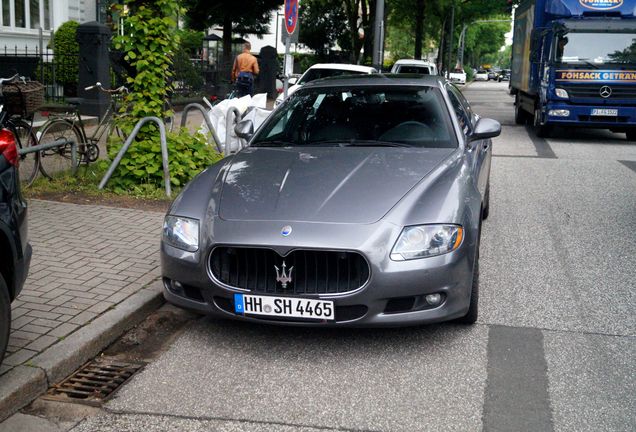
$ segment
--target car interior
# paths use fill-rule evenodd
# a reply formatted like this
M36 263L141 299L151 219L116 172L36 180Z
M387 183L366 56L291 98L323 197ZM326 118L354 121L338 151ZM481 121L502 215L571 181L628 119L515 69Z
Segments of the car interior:
M266 142L277 140L305 145L362 142L384 142L416 147L443 148L457 146L449 130L449 119L438 91L430 88L414 90L402 89L372 90L360 89L313 92L299 96L306 101L298 105L288 117L284 116L269 127L266 125L261 136L261 141L257 138L253 145L261 145Z

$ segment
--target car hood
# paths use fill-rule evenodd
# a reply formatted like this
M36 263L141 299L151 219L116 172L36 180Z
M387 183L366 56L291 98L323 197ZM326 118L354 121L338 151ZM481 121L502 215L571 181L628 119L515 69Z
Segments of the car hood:
M427 149L358 147L266 148L247 148L235 156L224 177L218 216L226 220L296 221L346 223L372 223L379 220L410 190L436 166L452 153L455 149Z

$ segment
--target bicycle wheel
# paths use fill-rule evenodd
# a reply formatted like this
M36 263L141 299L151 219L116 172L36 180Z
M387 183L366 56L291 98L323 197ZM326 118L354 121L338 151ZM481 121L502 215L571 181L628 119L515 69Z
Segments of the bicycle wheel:
M39 134L39 144L45 144L52 143L59 140L67 142L58 147L40 151L40 170L46 177L51 178L68 173L75 175L79 162L83 162L84 154L79 152L79 146L83 144L82 135L79 130L72 122L62 119L52 121L46 125ZM77 161L75 165L72 162L72 148L70 142L71 140L78 144Z
M20 155L19 168L19 175L24 185L29 186L31 185L37 176L40 162L39 154L38 151ZM17 119L15 120L11 120L8 124L17 139L18 149L25 149L37 145L37 138L29 123L21 119Z

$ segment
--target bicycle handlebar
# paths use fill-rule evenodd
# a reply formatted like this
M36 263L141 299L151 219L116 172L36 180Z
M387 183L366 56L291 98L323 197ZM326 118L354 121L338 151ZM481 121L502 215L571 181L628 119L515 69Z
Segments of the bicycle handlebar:
M96 84L86 87L85 86L85 91L87 91L92 90L96 88L101 91L105 93L111 94L115 94L128 93L128 89L124 86L121 86L115 89L107 89L103 88L101 83L97 82Z
M9 78L0 78L0 85L2 85L5 83L9 83L20 80L23 82L26 82L26 80L24 76L20 76L19 73L16 73L16 74Z

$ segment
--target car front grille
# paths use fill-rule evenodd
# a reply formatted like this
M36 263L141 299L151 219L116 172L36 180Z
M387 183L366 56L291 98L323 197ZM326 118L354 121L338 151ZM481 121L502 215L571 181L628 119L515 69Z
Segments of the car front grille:
M591 98L600 99L600 89L605 85L599 84L595 84L593 85L564 85L560 86L568 92L570 99L585 98ZM605 100L627 100L636 102L636 90L633 85L626 86L624 85L615 85L609 84L612 94Z
M284 257L268 248L216 247L210 255L209 263L211 272L216 279L226 285L259 293L294 295L309 294L335 294L353 291L363 286L369 278L370 270L364 257L358 253L346 251L294 250ZM286 276L290 279L283 289L283 263Z

